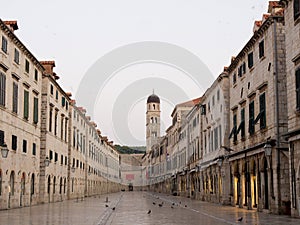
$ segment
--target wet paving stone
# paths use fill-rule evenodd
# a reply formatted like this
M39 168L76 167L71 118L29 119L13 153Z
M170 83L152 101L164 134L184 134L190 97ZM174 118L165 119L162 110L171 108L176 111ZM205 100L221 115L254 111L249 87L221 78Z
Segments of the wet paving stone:
M0 211L0 225L39 225L62 224L79 225L83 224L88 225L102 225L106 224L111 225L146 225L144 224L155 225L159 224L166 225L197 225L201 224L205 225L234 224L270 224L274 225L281 224L300 225L300 219L293 218L286 216L273 215L264 213L259 213L254 210L249 210L215 204L193 200L181 197L155 193L132 191L134 192L123 192L108 195L108 203L106 203L106 196L86 198L82 201L72 200L62 202L46 204L23 208ZM242 221L237 220L242 217Z

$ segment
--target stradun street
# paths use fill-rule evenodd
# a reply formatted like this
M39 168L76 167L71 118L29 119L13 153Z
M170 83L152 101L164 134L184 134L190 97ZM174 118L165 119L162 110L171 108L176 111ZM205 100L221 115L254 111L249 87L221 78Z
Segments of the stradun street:
M300 18L300 0L281 0L277 1L266 1L267 10L253 25L250 38L210 82L205 84L210 73L197 55L177 45L156 41L138 42L120 47L102 57L87 71L80 85L83 96L72 93L64 89L61 80L66 78L65 74L57 74L63 66L56 69L57 62L52 59L41 60L34 55L19 37L17 20L0 20L0 225L85 224L103 225L184 224L190 225L203 224L300 224ZM154 64L172 67L173 77L146 78L133 73L132 77L123 76L119 81L113 74L122 73L129 66L140 66L138 70L145 70L140 61L154 68ZM141 125L144 132L142 140L123 143L117 134L107 133L119 131L127 136L133 137L130 125ZM183 88L172 83L177 75L181 82L189 85L187 89L195 89L198 93L192 97L185 95ZM72 53L81 54L70 57L74 67L82 63L84 58L78 49L72 47ZM167 125L163 118L168 104L172 104ZM195 4L200 10L191 16L203 15L202 4L191 1L191 5ZM214 8L221 8L229 19L230 14L220 1ZM216 51L208 47L214 56L226 50L227 44ZM198 86L188 82L184 77L207 86L203 90ZM56 48L50 44L54 55L69 50ZM86 25L99 25L101 21L87 19ZM75 24L82 28L80 19L65 26L64 30ZM128 119L127 110L139 113L133 118ZM124 82L133 77L141 79L130 84ZM84 30L85 37L92 38L89 28ZM112 94L113 88L121 94L117 97ZM119 83L112 88L107 85L114 82ZM127 101L131 96L135 98L134 103ZM238 28L231 37L240 34ZM143 111L139 111L139 103L143 104ZM179 0L173 3L180 9ZM117 37L120 42L122 35L109 35ZM105 127L104 121L109 123L109 128ZM207 31L203 28L203 39ZM17 4L14 0L6 3ZM215 47L213 42L206 45ZM68 42L72 42L68 32ZM176 99L181 94L183 99ZM110 108L111 101L115 107ZM85 41L87 47L90 41Z
M272 215L264 213L259 213L254 210L249 211L247 210L228 206L224 207L220 205L204 202L195 201L185 198L156 193L137 191L130 192L126 191L108 195L108 203L106 203L106 195L67 201L22 208L0 211L0 224L11 225L37 225L60 224L84 225L88 224L93 225L131 225L135 224L140 225L152 225L156 224L177 225L189 224L190 225L204 225L233 224L237 225L242 224L254 225L258 224L263 225L275 224L294 225L299 224L299 220L285 216ZM238 221L241 217L243 221ZM147 213L151 210L151 213Z

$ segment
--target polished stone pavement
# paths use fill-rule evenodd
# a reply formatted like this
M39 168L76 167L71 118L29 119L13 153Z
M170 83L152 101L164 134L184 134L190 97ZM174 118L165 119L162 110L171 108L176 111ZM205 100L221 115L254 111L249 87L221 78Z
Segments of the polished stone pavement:
M72 200L35 206L0 211L0 225L51 225L57 224L68 225L66 224L78 225L82 224L89 225L102 225L106 224L115 225L141 225L148 224L181 225L185 224L190 225L202 224L207 225L211 224L215 225L222 224L268 224L277 225L281 224L300 225L300 219L292 218L288 216L281 216L262 213L258 213L254 210L248 210L227 206L192 200L187 198L162 194L135 191L131 192L125 192L118 193L76 200ZM244 218L240 223L237 219L242 217ZM108 203L106 203L106 197L108 197ZM151 210L151 213L147 213Z

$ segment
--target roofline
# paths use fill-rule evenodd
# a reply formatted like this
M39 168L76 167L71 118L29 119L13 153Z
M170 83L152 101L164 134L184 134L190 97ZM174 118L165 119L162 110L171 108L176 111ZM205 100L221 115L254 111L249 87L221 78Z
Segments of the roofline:
M284 19L284 16L282 15L270 15L264 22L258 30L254 32L254 33L250 39L245 45L236 57L232 61L227 69L228 74L229 73L233 71L236 67L239 62L244 56L245 54L254 44L262 35L270 26L273 23L274 19Z
M0 18L0 29L4 31L7 35L7 36L11 38L12 40L28 57L29 58L33 61L40 70L45 71L45 69L39 61L28 49L20 40L7 26Z

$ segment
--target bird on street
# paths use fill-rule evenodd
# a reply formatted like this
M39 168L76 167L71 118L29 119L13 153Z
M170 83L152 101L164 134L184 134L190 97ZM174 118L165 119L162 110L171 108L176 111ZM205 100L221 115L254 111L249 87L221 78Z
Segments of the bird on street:
M240 217L240 219L239 217L237 221L240 222L243 220L243 217Z
M105 203L105 207L108 207L107 203L106 205Z
M146 213L149 214L151 213L151 210L150 210Z
M159 204L159 207L162 207L163 205L164 204Z
M153 202L153 206L154 205L157 203Z
M115 210L115 207L113 207L112 210Z

